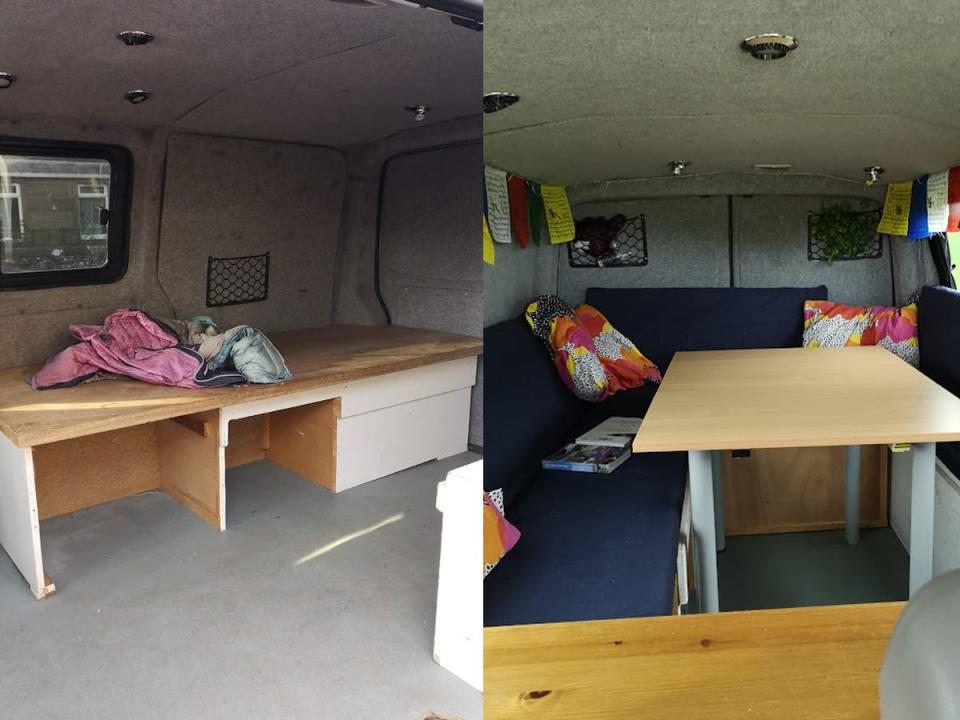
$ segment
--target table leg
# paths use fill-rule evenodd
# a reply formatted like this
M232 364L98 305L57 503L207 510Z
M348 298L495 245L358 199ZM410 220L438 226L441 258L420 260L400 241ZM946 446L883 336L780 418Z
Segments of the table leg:
M725 522L724 489L721 468L721 460L720 451L712 451L711 456L714 496L714 507L716 531L716 546L718 552L725 550Z
M846 542L850 545L858 544L859 538L860 506L860 445L851 445L846 447L845 460L845 516Z
M700 599L701 610L705 612L719 612L719 601L714 504L714 492L711 451L689 451L688 455L691 509L696 549L696 558L698 573L698 588Z
M912 477L911 490L910 563L909 591L911 598L918 589L932 578L935 487L935 443L911 444Z

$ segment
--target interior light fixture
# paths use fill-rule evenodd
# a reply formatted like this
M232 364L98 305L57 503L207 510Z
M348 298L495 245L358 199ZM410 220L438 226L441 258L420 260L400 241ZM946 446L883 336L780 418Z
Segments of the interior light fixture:
M864 172L867 174L866 185L871 186L879 180L879 176L885 172L885 168L881 166L870 166L864 168Z
M147 44L151 42L155 39L154 35L148 32L139 30L130 30L120 32L116 37L127 46L138 46Z
M498 112L507 108L518 102L520 98L517 94L510 92L502 92L496 91L483 94L483 112L488 114Z
M682 175L685 170L689 165L689 161L681 160L675 160L668 163L672 170L673 175L678 176Z
M414 120L417 122L421 122L426 118L426 114L431 110L431 107L423 104L413 105L405 106L405 110L414 114Z
M5 89L11 87L15 83L17 79L15 75L5 72L0 72L0 89Z
M784 57L798 46L796 39L791 36L778 33L766 33L745 38L740 45L741 49L757 59L762 60L776 60Z
M126 100L133 104L141 104L147 101L151 97L151 93L143 89L135 89L127 92L125 95Z

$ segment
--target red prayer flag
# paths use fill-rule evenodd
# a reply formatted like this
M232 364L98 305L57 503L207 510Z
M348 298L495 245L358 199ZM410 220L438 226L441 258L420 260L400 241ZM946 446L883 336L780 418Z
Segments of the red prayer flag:
M960 231L960 167L956 167L949 170L948 181L948 201L949 211L947 227L947 232L955 232Z
M513 174L509 174L507 180L511 222L514 234L518 243L523 250L527 247L530 236L527 209L527 185L526 180Z

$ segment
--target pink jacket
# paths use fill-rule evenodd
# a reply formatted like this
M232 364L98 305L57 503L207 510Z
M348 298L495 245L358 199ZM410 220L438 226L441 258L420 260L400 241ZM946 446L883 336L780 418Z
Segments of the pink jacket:
M222 373L209 377L204 372L204 360L195 350L181 344L175 332L143 312L132 310L118 310L106 318L102 327L94 325L71 325L70 334L80 342L51 357L31 380L32 387L39 390L72 386L94 378L101 374L116 374L156 384L190 388L216 386L244 381L243 376L236 373Z

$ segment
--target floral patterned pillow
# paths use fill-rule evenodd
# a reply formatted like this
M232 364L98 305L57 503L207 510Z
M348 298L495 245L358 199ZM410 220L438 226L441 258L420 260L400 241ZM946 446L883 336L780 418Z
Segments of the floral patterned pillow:
M915 367L919 365L919 349L917 329L917 305L913 303L900 307L874 306L857 306L827 301L815 301L809 300L804 303L804 324L803 347L837 347L863 345L875 345L884 347Z
M483 493L483 544L484 578L488 575L496 566L505 554L515 546L521 535L518 529L506 520L503 511L503 503L502 488Z

